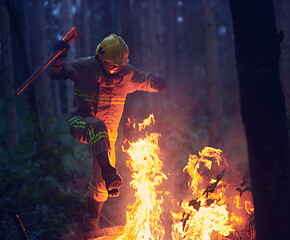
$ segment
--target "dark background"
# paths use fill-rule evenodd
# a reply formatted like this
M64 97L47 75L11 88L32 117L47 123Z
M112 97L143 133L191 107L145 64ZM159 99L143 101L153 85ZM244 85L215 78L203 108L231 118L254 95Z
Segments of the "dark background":
M187 180L182 171L187 161L188 155L197 153L207 146L221 149L230 167L228 177L234 182L249 181L247 144L240 112L239 82L236 67L234 39L231 11L228 0L149 0L145 1L125 0L102 0L98 1L80 0L40 0L36 1L22 0L7 1L1 0L1 50L0 54L1 72L0 105L1 165L0 200L1 208L4 212L8 209L24 209L34 205L37 210L23 214L24 222L32 239L55 239L78 230L85 204L85 190L89 179L91 159L87 146L73 141L67 131L65 124L65 116L72 104L72 83L68 81L59 82L48 78L45 72L39 77L19 96L15 98L15 90L49 57L54 42L62 37L72 26L76 25L82 36L71 45L67 60L94 55L97 44L110 33L118 33L127 43L130 50L130 63L141 70L154 72L164 76L167 82L167 90L159 94L137 92L128 96L124 113L119 130L119 139L117 143L117 165L125 181L121 197L109 201L104 212L113 224L124 224L125 207L132 198L132 191L129 187L130 175L125 163L126 156L121 149L125 138L135 138L134 134L126 125L127 118L131 117L140 121L154 113L157 122L154 128L161 134L160 149L166 172L170 177L169 188L176 201L181 201L187 189ZM275 16L277 32L284 31L284 38L281 43L280 74L288 114L290 109L290 23L289 19L290 3L286 0L274 1ZM17 229L10 216L3 213L0 220L0 239L16 239Z

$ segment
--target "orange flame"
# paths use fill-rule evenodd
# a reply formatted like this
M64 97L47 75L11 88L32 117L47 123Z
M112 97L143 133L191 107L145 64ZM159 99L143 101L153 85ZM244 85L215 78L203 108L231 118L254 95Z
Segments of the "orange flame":
M140 131L145 129L146 127L151 125L155 123L155 119L153 114L149 114L151 115L146 119L143 120L143 122L138 124L139 130Z
M199 153L199 157L195 155L190 155L187 165L184 169L191 177L190 187L192 191L192 197L196 200L186 201L188 202L183 201L181 205L182 211L178 213L172 213L175 222L173 225L172 239L200 240L198 239L208 240L212 239L213 234L217 234L220 236L227 236L234 230L230 222L229 213L227 209L225 195L225 187L222 186L221 178L224 171L214 179L209 179L207 188L201 188L201 186L205 186L206 179L204 179L198 171L202 168L210 171L215 163L219 167L227 167L227 164L225 160L221 158L221 150L207 147L203 151Z
M254 208L253 204L249 201L245 201L245 208L247 212L249 215L253 213L254 212Z
M227 162L221 156L221 150L213 148L205 147L198 155L190 155L187 164L183 170L188 173L191 178L189 185L191 193L188 199L181 202L179 212L172 212L173 222L171 235L173 240L206 240L230 238L235 232L239 226L245 225L245 218L253 213L254 209L252 203L246 199L241 200L242 193L246 190L240 189L240 194L235 197L235 193L228 197L227 192L230 185L225 182L223 178L223 174L228 166ZM129 205L126 214L126 222L123 235L117 238L117 240L163 240L165 236L165 227L162 226L161 217L163 213L162 205L164 201L162 195L164 192L160 187L163 180L167 179L167 176L162 172L163 164L158 155L159 151L158 142L160 135L156 133L145 134L144 131L146 127L156 122L152 114L140 124L131 119L129 124L133 127L144 133L144 137L135 142L129 142L129 147L123 150L128 153L129 158L126 162L132 173L132 180L130 184L135 190L135 202Z
M205 240L230 238L229 235L237 230L245 221L244 217L246 212L249 214L253 213L254 209L250 201L244 201L244 206L240 206L241 195L237 195L233 200L235 209L231 209L230 198L227 198L227 191L230 186L222 179L225 171L228 166L227 162L221 156L221 150L208 147L205 147L199 154L199 156L194 155L190 155L186 167L183 169L190 175L191 179L189 185L192 191L190 198L190 201L182 201L181 206L181 211L177 213L172 211L174 222L172 226L172 239L175 240L183 239L188 240ZM214 172L215 178L211 178Z
M242 207L240 205L240 196L238 195L234 198L234 202L237 209L242 209Z
M124 239L136 240L147 239L163 239L165 231L160 222L161 217L163 210L161 206L163 202L162 193L163 193L158 187L164 179L168 179L162 171L163 164L158 155L159 148L158 143L159 134L155 133L151 133L135 142L129 142L129 147L126 151L129 155L129 159L126 163L131 170L133 179L130 184L135 190L135 202L128 207L128 211L126 213L126 224L124 234L118 238L119 240ZM145 119L142 124L138 124L139 130L143 130L147 126L154 123L154 116L151 114L148 119Z

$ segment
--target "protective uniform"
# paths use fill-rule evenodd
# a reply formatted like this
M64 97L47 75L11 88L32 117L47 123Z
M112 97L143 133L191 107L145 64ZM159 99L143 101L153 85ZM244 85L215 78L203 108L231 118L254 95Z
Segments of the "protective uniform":
M115 34L111 34L102 41L97 47L96 52L96 56L77 59L69 63L64 63L65 54L56 59L49 67L48 71L51 78L59 80L71 79L74 83L74 91L73 108L69 111L66 121L70 133L73 138L80 142L89 144L93 154L92 175L88 191L88 208L84 216L84 220L82 228L85 231L97 230L102 206L109 196L117 196L120 185L122 180L117 173L115 167L116 162L115 153L115 144L117 137L117 131L122 115L127 94L137 91L142 91L157 92L161 90L165 87L164 79L152 73L145 73L138 70L128 63L129 50L124 40ZM70 46L61 40L55 50L68 49Z
M69 63L64 63L60 58L51 65L49 70L51 78L60 80L65 79L71 79L74 83L74 104L73 109L67 114L67 123L70 133L74 139L80 142L87 143L90 145L95 158L101 151L109 151L111 154L111 165L115 167L114 147L117 137L117 129L122 115L127 94L136 91L142 91L157 92L160 90L153 87L156 83L157 75L150 73L145 73L140 71L128 64L124 66L118 74L109 75L102 68L101 61L95 57L89 57L85 58L81 58ZM89 196L98 201L106 201L108 194L103 181L99 164L94 158L93 166L93 175L89 190Z

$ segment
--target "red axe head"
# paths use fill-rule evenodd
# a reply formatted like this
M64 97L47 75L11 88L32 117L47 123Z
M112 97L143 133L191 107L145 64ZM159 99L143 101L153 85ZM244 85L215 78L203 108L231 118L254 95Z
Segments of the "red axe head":
M75 25L74 28L73 26L62 39L62 40L68 42L66 43L70 44L80 36L80 33L76 27Z

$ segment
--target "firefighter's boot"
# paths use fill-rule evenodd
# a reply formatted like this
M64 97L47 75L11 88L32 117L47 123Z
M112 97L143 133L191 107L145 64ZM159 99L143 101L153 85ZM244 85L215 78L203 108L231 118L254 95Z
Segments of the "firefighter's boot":
M84 215L83 223L82 226L82 230L85 232L94 231L100 229L99 224L101 213L101 211L105 202L98 202L90 198L88 198L88 203L86 212Z
M121 177L117 172L116 168L114 167L110 164L110 160L108 152L104 151L97 156L97 158L98 162L102 170L102 176L105 181L106 185L106 187L108 191L110 196L114 196L113 195L109 193L113 192L117 191L114 189L118 189L121 187L122 183L123 182Z
M120 195L119 189L117 189L119 188L108 191L108 196L111 197L116 197Z

